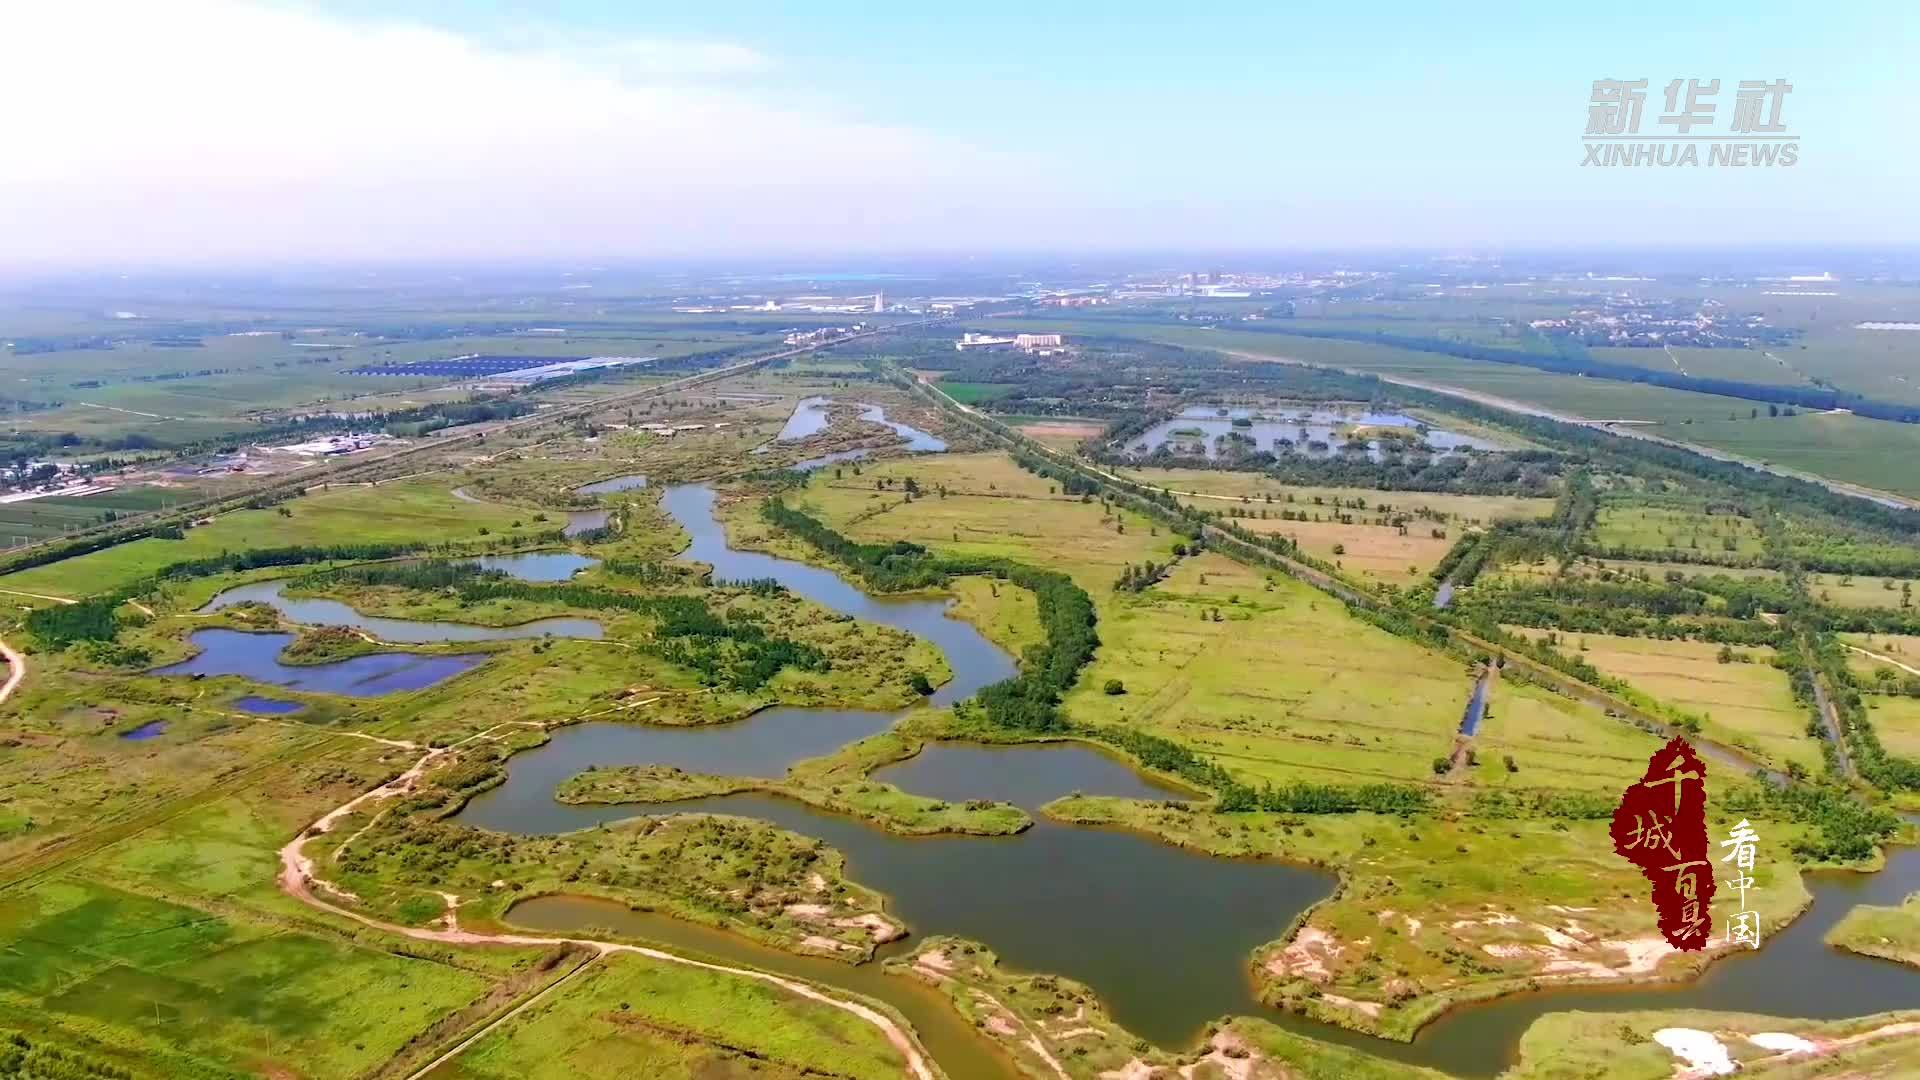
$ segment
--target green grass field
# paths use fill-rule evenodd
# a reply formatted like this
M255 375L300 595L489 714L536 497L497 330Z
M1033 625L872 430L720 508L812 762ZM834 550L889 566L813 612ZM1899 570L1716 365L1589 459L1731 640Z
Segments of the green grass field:
M187 489L170 489L152 486L129 486L93 495L76 497L48 497L0 505L0 545L11 546L53 538L66 532L98 524L107 512L123 516L158 509L199 497L200 493Z
M978 404L991 401L1003 396L1015 388L1015 384L1003 383L985 383L951 382L942 381L941 388L948 396L964 404Z
M410 541L481 541L481 528L498 538L516 534L513 523L520 520L519 534L560 528L561 514L544 523L533 521L531 512L509 507L468 502L452 497L450 481L410 480L373 487L347 487L316 493L282 504L291 516L282 516L277 509L229 512L208 525L189 529L182 540L142 539L97 552L0 577L0 588L73 597L106 591L149 575L174 562L246 549L286 545Z
M1582 634L1561 636L1574 639L1572 651L1604 673L1622 679L1660 701L1701 718L1707 735L1748 749L1779 767L1794 761L1816 772L1822 761L1820 742L1806 734L1807 712L1793 699L1787 675L1770 664L1774 651L1764 647L1739 647L1732 651L1749 662L1719 663L1720 646L1707 642Z
M30 890L0 895L0 935L10 943L0 956L0 1023L41 1025L150 1055L172 1075L263 1073L291 1069L302 1075L350 1075L385 1062L439 1015L462 1007L485 991L490 980L471 972L274 925L159 900L89 881L54 878Z
M1638 552L1684 551L1701 558L1745 559L1764 555L1765 547L1758 528L1751 518L1655 506L1614 504L1601 507L1590 536L1591 544L1602 549L1623 549Z
M1290 486L1261 473L1220 470L1140 467L1116 470L1122 475L1158 487L1222 498L1183 500L1204 509L1221 509L1237 504L1253 510L1270 507L1312 511L1324 504L1345 504L1359 499L1373 512L1431 513L1462 524L1484 525L1501 519L1543 517L1553 512L1553 499L1342 488Z
M875 1026L844 1011L753 980L625 955L603 960L555 994L488 1035L459 1058L431 1074L436 1078L589 1080L635 1077L664 1080L731 1080L757 1077L769 1080L815 1076L847 1077L851 1080L890 1080L903 1074L904 1061Z
M1490 696L1488 709L1473 743L1478 764L1470 770L1476 784L1557 791L1584 790L1610 793L1621 790L1644 773L1648 758L1660 747L1662 741L1621 721L1607 717L1601 709L1510 680L1502 680ZM1516 769L1509 770L1504 760L1511 755Z
M1073 719L1131 726L1190 745L1250 782L1305 780L1346 783L1431 780L1431 759L1448 753L1472 684L1461 664L1352 619L1337 602L1285 576L1268 588L1265 578L1216 554L1183 560L1168 580L1143 593L1116 599L1100 626L1102 648L1064 704ZM1121 679L1127 693L1116 698L1101 692L1107 679Z
M1588 352L1597 361L1628 364L1653 370L1702 378L1724 379L1752 383L1809 388L1813 385L1807 378L1786 364L1769 356L1768 350L1739 348L1670 348L1596 347ZM1759 411L1764 414L1766 407L1760 406Z

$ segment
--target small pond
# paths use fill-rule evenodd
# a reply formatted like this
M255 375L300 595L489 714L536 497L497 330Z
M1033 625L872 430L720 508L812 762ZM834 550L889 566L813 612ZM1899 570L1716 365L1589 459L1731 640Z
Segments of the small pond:
M617 477L584 485L574 489L577 494L595 496L645 488L648 484L648 476L635 474Z
M295 639L295 635L282 632L259 633L218 628L194 631L189 638L201 651L191 659L151 671L153 675L241 676L256 682L310 692L369 697L428 687L483 664L485 655L425 655L410 653L380 653L315 664L286 664L279 656Z
M306 704L301 702L255 695L244 695L234 700L233 705L240 710L250 713L265 715L290 715L298 713L307 708Z
M462 561L484 569L501 571L518 580L539 583L549 583L567 581L582 571L600 564L601 560L564 551L536 551L502 555L490 555Z
M368 616L339 601L322 598L290 598L281 594L288 584L285 580L270 580L243 585L223 591L198 610L205 614L244 602L259 602L275 609L292 622L310 626L349 626L366 632L381 641L410 644L551 638L600 639L605 631L597 621L577 617L554 617L511 626L500 627Z

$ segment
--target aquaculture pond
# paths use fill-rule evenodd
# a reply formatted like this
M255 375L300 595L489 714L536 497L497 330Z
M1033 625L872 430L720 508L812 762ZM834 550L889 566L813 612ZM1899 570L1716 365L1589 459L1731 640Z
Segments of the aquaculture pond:
M359 697L370 697L431 686L473 668L487 659L484 655L428 655L400 652L378 653L313 664L286 664L279 657L296 636L287 632L254 632L214 628L194 631L189 640L200 650L192 659L153 670L150 675L241 676L260 683L305 691Z
M1410 447L1422 442L1438 452L1496 449L1494 443L1438 428L1407 414L1373 412L1362 407L1314 406L1276 406L1258 410L1196 404L1132 439L1122 449L1136 456L1150 455L1165 445L1171 453L1212 458L1221 456L1221 438L1238 436L1247 452L1297 453L1324 456L1356 452L1342 449L1351 442L1367 446L1366 453L1377 459L1385 439L1397 439Z

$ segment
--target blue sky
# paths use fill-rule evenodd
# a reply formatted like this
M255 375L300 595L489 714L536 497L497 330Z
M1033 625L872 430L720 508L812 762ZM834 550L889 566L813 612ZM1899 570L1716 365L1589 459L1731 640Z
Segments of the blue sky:
M91 69L119 73L169 141L77 104L19 135L78 129L136 142L141 156L113 157L92 140L67 178L45 163L0 171L0 210L79 231L82 248L133 241L157 255L197 243L238 253L259 245L376 254L405 243L435 254L737 251L1196 248L1864 245L1920 243L1920 150L1907 132L1910 58L1920 54L1916 4L1248 5L971 3L918 11L899 5L808 4L422 3L249 4L191 0L157 23L128 4L113 18L0 13L0 29L61 56L62 36L148 19L127 36L162 44ZM1782 118L1802 142L1794 168L1582 169L1581 137L1593 79L1648 78L1647 134L1670 78L1722 79L1716 132L1724 129L1738 80L1785 78L1795 84ZM208 86L180 90L182 119L160 108L185 65L140 60L205 47L207 67L256 100L238 107ZM158 156L149 199L137 175L100 191L99 168L138 170ZM177 207L179 228L125 222L143 207ZM200 176L166 146L219 147ZM490 242L460 232L461 210L497 226ZM304 163L303 145L325 155L326 166ZM334 102L300 79L337 87Z

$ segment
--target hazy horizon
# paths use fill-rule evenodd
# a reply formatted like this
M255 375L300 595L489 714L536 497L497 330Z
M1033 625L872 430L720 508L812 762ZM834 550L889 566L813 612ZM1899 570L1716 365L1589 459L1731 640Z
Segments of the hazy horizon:
M833 5L643 12L595 2L554 4L534 22L496 5L310 5L194 0L162 7L106 2L0 11L0 30L18 48L0 77L0 95L28 105L1 116L0 266L33 268L755 258L961 257L982 251L1066 258L1185 252L1198 254L1859 249L1897 251L1920 243L1910 192L1920 178L1920 150L1890 125L1903 90L1899 60L1920 45L1920 13L1893 3L1824 11L1817 22L1784 5L1751 5L1726 18L1691 18L1666 6L1619 5L1593 15L1513 8L1462 15L1399 5L1359 12L1287 12L1233 5L1179 12L1120 4L1048 14L988 3L938 17ZM1792 168L1582 168L1582 135L1594 79L1647 78L1644 132L1654 137L1668 79L1719 79L1722 127L1740 80L1789 80L1782 118L1799 143Z

